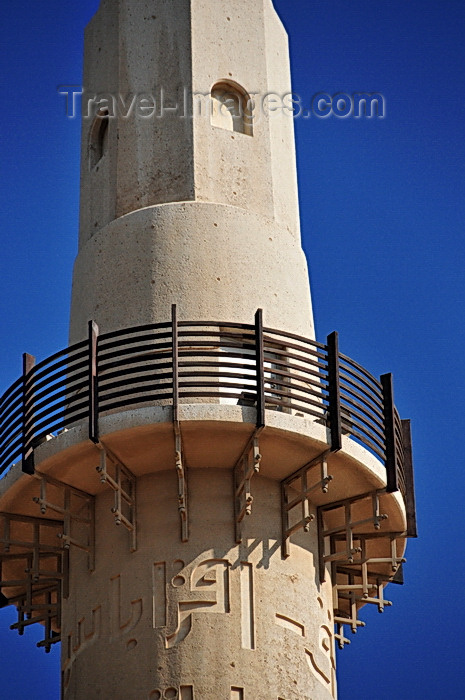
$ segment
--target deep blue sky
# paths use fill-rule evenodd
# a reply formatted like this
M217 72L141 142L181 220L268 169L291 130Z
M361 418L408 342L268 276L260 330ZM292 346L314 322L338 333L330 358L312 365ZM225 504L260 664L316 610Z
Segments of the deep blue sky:
M309 262L318 339L337 329L342 350L376 374L394 372L396 401L402 417L412 419L420 539L408 543L405 587L389 586L387 595L395 604L382 615L366 609L367 626L338 657L339 700L433 700L464 697L462 673L463 586L465 551L460 515L463 511L464 360L464 147L465 102L463 95L465 64L465 3L452 0L274 0L290 35L294 90L308 103L316 92L382 92L387 104L386 119L299 119L296 126L303 241ZM81 84L82 29L98 6L98 0L27 0L4 4L1 15L0 165L2 180L0 208L0 335L2 342L0 393L19 375L24 350L42 358L66 345L71 275L77 240L79 180L79 123L65 119L63 98L57 94L57 84ZM0 613L1 699L59 700L58 653L47 656L36 648L33 628L21 639L7 629L14 617L10 609Z

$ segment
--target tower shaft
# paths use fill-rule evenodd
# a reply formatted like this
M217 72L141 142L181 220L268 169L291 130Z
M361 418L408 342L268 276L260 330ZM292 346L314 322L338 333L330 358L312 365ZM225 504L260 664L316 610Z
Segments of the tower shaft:
M172 303L177 303L181 318L249 321L258 307L264 308L269 325L312 336L313 326L306 264L300 241L292 113L285 107L291 94L287 36L270 0L253 3L242 0L225 3L183 0L172 2L153 1L143 4L115 0L104 2L86 30L82 143L80 246L74 273L70 341L83 339L88 319L96 320L102 331L167 320Z
M287 36L270 0L220 3L210 0L155 0L145 3L104 0L86 31L84 87L93 102L84 101L80 245L74 273L70 341L82 339L91 318L103 332L166 321L174 302L179 320L249 323L260 306L270 326L314 337L306 263L300 240L292 117L283 107L291 92ZM155 453L161 450L165 458L147 457L135 434L115 452L135 478L137 494L137 552L132 552L122 532L115 531L107 516L111 495L102 493L96 500L96 571L88 573L85 555L73 553L70 599L64 610L64 698L86 698L96 686L103 697L209 699L330 698L334 693L334 648L331 631L331 587L315 585L316 522L304 546L296 548L292 573L280 554L281 494L278 482L258 475L253 479L263 499L250 532L237 537L234 491L240 484L239 474L253 447L240 459L244 446L257 430L217 419L233 406L210 406L210 422L187 432L181 419L180 434L167 435L163 417L151 431ZM179 476L172 468L175 454L188 465L189 527L180 538L178 518ZM251 503L240 492L235 503L251 511ZM218 343L227 367L229 352Z

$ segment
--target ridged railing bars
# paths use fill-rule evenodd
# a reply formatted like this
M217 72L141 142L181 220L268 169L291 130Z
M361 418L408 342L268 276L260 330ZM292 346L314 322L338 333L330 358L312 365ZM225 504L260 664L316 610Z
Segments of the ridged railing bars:
M331 450L339 450L343 433L367 447L387 468L387 491L400 490L405 498L414 485L404 466L408 460L404 426L394 406L391 375L384 375L378 380L357 363L339 352L337 333L332 333L324 344L282 331L263 326L262 313L258 310L253 324L201 321L179 321L174 306L171 322L140 326L99 335L97 325L90 321L88 338L35 365L32 356L24 355L24 373L0 398L0 476L21 457L24 471L34 473L34 450L40 443L73 424L88 420L90 440L98 441L99 417L109 412L145 404L171 405L177 414L178 403L213 402L255 406L257 410L257 427L265 425L265 408L310 417L329 427Z

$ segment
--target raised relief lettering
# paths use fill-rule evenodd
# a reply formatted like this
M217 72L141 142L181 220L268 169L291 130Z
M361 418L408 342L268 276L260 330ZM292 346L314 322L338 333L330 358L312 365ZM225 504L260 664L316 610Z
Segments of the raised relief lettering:
M305 626L296 621L286 616L276 613L276 623L285 628L290 630L303 637L305 637Z
M118 638L127 633L135 629L141 620L143 609L143 603L141 598L131 601L129 614L126 618L123 609L121 593L121 576L117 575L111 578L111 639Z
M318 679L328 686L331 686L331 691L333 691L333 678L335 667L332 633L327 625L322 625L320 629L319 644L319 648L313 651L305 649L306 658L310 669Z
M209 559L183 567L183 562L177 561L168 569L164 563L158 563L154 565L153 578L154 589L153 594L154 612L153 617L155 628L166 627L165 644L166 648L172 648L184 640L192 629L192 619L193 613L212 613L216 614L229 612L230 606L229 581L229 564L228 560Z
M307 660L309 666L312 671L316 672L317 678L318 676L327 684L331 683L331 678L327 676L321 665L321 658L320 661L320 665L316 662L314 654L310 650L305 649Z
M334 678L335 666L333 636L328 626L322 625L320 628L319 645L318 649L313 651L304 646L304 651L308 666L315 677L326 687L330 686L330 690L334 696ZM293 632L306 640L306 631L304 625L284 615L276 613L276 623L282 627Z
M241 598L241 616L242 638L242 647L246 649L255 649L255 626L254 595L253 565L247 562L241 562L240 576Z
M224 613L229 612L229 565L227 561L219 560L207 560L194 568L190 576L187 571L184 576L180 572L171 582L172 587L169 604L170 622L166 639L166 647L171 648L185 639L192 629L192 613Z
M91 645L99 638L101 631L101 622L102 618L100 605L92 611L91 619L92 620L90 625L84 616L78 621L77 628L77 633L68 635L65 641L66 656L62 666L62 680L64 691L68 688L74 663L80 654Z
M166 562L157 562L153 564L152 580L153 586L153 628L166 627L167 609L166 584Z

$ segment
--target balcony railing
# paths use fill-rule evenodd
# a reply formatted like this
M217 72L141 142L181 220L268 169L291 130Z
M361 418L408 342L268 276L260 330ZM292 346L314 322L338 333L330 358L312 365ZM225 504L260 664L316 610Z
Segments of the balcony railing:
M223 403L256 407L257 426L265 425L265 409L311 418L329 427L330 446L334 451L341 448L341 435L345 434L364 446L387 466L387 491L400 490L406 500L413 486L409 465L411 457L404 452L410 444L407 421L401 421L393 402L392 375L384 375L378 380L357 363L339 352L337 333L330 334L325 345L293 334L263 326L261 311L257 312L254 324L178 321L174 306L170 322L135 327L99 335L95 324L90 322L88 339L65 349L37 364L30 355L24 355L24 373L2 396L0 402L0 475L21 458L24 472L32 473L34 469L34 450L45 439L72 425L88 421L90 440L98 442L100 417L114 411L142 405L171 405L175 421L180 403Z

